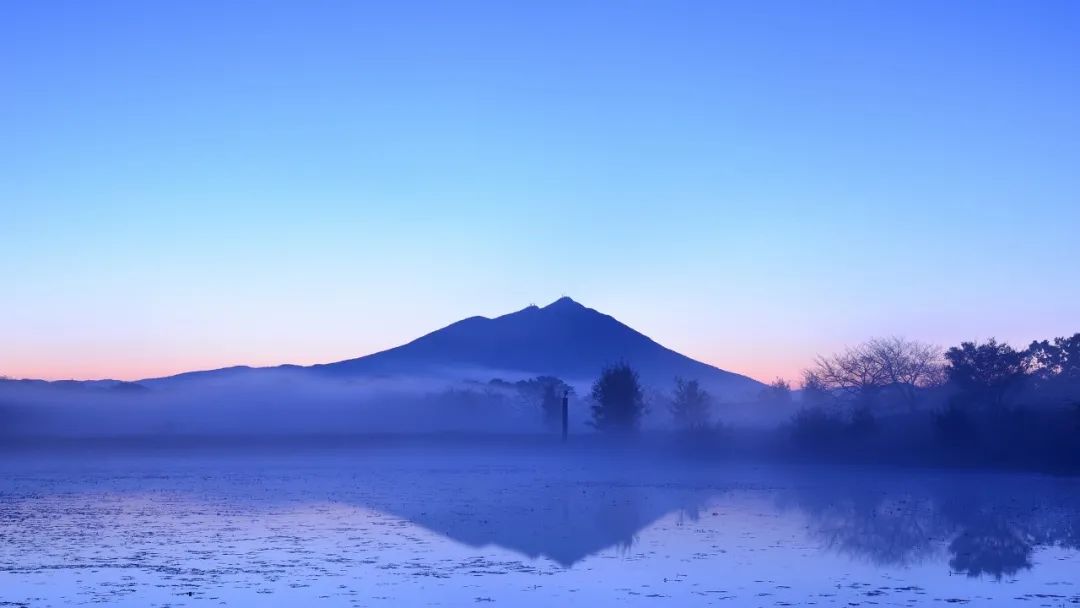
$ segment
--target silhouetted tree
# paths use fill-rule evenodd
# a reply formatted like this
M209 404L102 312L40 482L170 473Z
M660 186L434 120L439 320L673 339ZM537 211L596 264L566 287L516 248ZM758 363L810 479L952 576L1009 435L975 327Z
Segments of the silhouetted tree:
M1023 382L1026 369L1025 355L1005 343L998 343L994 338L985 343L965 342L958 347L952 347L944 354L949 366L946 369L948 380L959 390L958 397L967 404L984 405L999 408L1005 405L1007 396Z
M778 377L759 392L758 399L761 403L771 407L789 405L792 400L791 384L784 379Z
M846 396L861 405L869 405L875 402L877 396L888 381L888 376L880 360L867 344L862 344L829 357L818 356L812 371L828 391Z
M1080 333L1067 338L1061 337L1055 338L1052 342L1047 340L1033 342L1025 352L1026 368L1030 370L1034 387L1041 401L1057 404L1072 404L1080 407Z
M599 430L614 432L631 432L636 430L644 410L644 399L638 373L626 363L622 362L603 369L599 379L593 384L591 394L593 402L592 410L593 418L591 424Z
M687 381L681 378L676 378L674 393L670 408L676 426L681 429L691 431L700 431L708 428L710 419L711 397L707 391L701 389L697 380L691 380Z
M918 390L940 384L944 379L944 364L941 347L898 337L872 339L866 344L867 348L872 357L876 359L881 368L885 381L889 387L897 391L903 401L910 409L914 409L918 399Z
M875 405L880 394L888 389L896 393L908 407L913 409L917 401L918 391L940 383L943 377L940 347L898 337L873 339L830 357L818 357L815 367L810 372L827 392L845 395L861 407L871 407Z
M815 372L811 370L804 370L801 391L801 401L804 406L809 407L821 407L828 403L832 400L832 396L825 384Z
M1067 338L1059 337L1052 340L1034 341L1029 347L1026 355L1030 360L1030 365L1033 374L1047 378L1065 377L1072 379L1080 379L1080 333Z

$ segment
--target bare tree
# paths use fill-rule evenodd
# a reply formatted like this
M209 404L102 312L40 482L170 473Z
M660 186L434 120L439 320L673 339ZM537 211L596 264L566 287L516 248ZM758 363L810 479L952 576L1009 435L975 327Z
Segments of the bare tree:
M866 345L872 356L876 358L888 385L897 391L904 402L910 409L914 409L918 399L918 389L939 385L944 381L944 361L942 349L938 346L893 336L889 338L879 338L869 341Z
M825 390L845 394L864 406L873 404L880 393L887 389L894 389L909 408L914 408L918 398L918 389L927 388L941 382L943 377L943 364L942 351L939 347L898 337L874 339L830 357L818 357L814 368L807 373L817 379Z
M819 356L816 360L813 373L822 383L827 391L843 394L862 403L871 403L886 383L886 374L879 360L865 343L828 357Z

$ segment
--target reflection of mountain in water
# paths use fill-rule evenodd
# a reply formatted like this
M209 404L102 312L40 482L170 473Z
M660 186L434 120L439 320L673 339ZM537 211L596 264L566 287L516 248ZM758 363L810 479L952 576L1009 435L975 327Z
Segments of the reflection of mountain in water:
M374 511L414 524L471 547L497 546L530 558L546 557L566 568L609 548L630 549L640 532L668 514L681 513L693 521L704 508L722 514L694 525L708 534L721 529L730 534L707 536L711 549L774 549L766 544L804 528L798 520L805 517L807 534L823 548L886 567L927 562L972 577L1006 578L1033 567L1036 552L1052 547L1080 550L1080 480L978 473L808 467L712 466L673 461L654 462L570 451L559 456L514 452L387 451L283 466L214 461L209 470L199 463L189 470L170 462L163 470L152 467L136 474L121 464L116 474L70 475L50 484L51 491L77 497L83 492L145 493L157 489L181 493L217 504L262 509L278 505L340 503ZM755 527L757 521L781 521L782 537L775 530ZM26 493L31 504L40 499L35 478Z
M454 476L449 480L432 479L423 489L424 500L405 492L396 484L365 495L364 506L407 520L461 543L476 547L495 545L534 558L542 556L568 567L590 555L612 547L631 548L638 532L669 513L683 512L695 519L697 510L707 497L704 492L677 488L659 488L619 482L612 483L556 478L527 478L490 474L470 477Z
M797 508L809 518L811 533L832 549L882 565L906 565L945 555L952 570L973 577L988 575L1000 580L1032 567L1031 554L1039 547L1080 548L1080 497L1076 483L1067 480L1055 481L1029 477L985 476L921 472L917 474L892 474L872 478L867 475L835 475L781 494L781 505Z
M1054 546L1080 550L1080 485L1068 480L940 472L905 472L882 470L866 473L815 468L811 483L781 479L780 487L796 486L777 495L781 507L793 507L810 520L810 534L829 549L886 566L939 560L957 573L1001 579L1031 568L1035 549ZM423 501L394 483L365 497L365 506L400 517L470 546L496 545L530 557L545 556L566 567L609 547L631 547L638 532L669 513L683 512L693 519L704 506L723 499L720 494L735 487L704 470L672 472L613 471L591 466L569 472L541 475L534 470L427 476ZM778 480L761 476L756 481L771 485Z
M477 466L450 459L446 469L410 466L366 476L362 491L346 500L408 521L472 547L495 545L532 558L543 556L567 567L610 547L630 548L639 532L670 513L683 513L693 520L704 507L722 503L727 492L760 486L790 488L785 490L753 490L754 495L776 498L781 508L792 508L809 519L809 533L828 549L886 566L913 564L933 560L968 576L1008 577L1032 567L1032 555L1037 548L1056 546L1080 550L1080 483L1038 477L879 469L862 472L824 467L772 476L759 470L732 476L732 469L663 466L644 469L610 463L556 461Z

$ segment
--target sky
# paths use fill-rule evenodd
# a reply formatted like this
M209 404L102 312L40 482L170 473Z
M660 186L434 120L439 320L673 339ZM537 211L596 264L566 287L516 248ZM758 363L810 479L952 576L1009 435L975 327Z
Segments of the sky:
M1017 344L1080 330L1080 3L1068 1L602 2L134 2L35 1L0 5L0 376L134 379L237 364L332 362L392 347L466 316L501 314L568 295L691 357L763 380L795 376L816 356L878 335L899 335L944 345L994 336Z

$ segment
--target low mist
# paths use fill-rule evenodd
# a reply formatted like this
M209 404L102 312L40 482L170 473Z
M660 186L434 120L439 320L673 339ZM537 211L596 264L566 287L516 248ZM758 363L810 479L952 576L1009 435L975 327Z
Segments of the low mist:
M464 432L537 433L548 431L539 403L517 391L509 380L485 381L437 376L394 376L345 380L323 377L298 368L231 374L229 378L152 380L141 384L127 383L96 385L9 381L0 383L0 416L5 421L0 432L8 436L103 437L159 435L193 436L202 435L281 435ZM572 397L571 426L578 430L586 428L585 415L577 398ZM514 376L501 373L500 377L517 380Z

